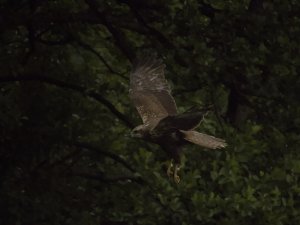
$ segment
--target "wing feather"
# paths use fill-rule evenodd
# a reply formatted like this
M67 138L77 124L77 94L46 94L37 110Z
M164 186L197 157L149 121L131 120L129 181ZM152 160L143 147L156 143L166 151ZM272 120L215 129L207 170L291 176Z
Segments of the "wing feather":
M216 137L194 131L185 131L181 130L181 131L184 135L184 139L188 141L204 147L212 149L225 148L227 145L225 140L217 138Z
M176 104L173 97L172 97L170 88L165 78L164 72L165 66L162 61L152 56L137 60L132 70L130 77L130 91L129 89L130 96L140 115L142 119L144 124L153 124L165 117L169 115L175 115L177 112Z

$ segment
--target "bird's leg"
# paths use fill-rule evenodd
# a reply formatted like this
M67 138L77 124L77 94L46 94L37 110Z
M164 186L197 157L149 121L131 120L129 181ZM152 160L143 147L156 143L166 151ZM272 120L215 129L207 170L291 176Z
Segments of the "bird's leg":
M167 173L168 177L172 177L173 173L172 169L173 167L173 159L171 159L169 165L167 169Z
M180 178L177 173L178 173L178 172L180 169L180 164L177 164L176 162L174 169L173 180L174 178L175 183L179 184L178 183L180 182Z

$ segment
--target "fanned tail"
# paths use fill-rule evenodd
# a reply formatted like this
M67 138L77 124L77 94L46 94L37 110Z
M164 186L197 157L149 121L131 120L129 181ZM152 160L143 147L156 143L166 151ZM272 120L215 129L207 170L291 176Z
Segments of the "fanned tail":
M213 149L225 148L227 145L226 141L222 139L216 138L216 137L194 131L185 131L181 130L181 131L184 135L184 137L183 138L188 141L206 148Z

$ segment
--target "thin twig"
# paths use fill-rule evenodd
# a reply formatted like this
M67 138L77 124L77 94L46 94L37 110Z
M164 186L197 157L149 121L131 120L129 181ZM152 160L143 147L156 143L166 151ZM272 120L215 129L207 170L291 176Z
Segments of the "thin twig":
M81 142L74 142L76 143L71 143L72 145L89 150L90 150L99 154L106 155L104 156L108 157L121 164L129 170L134 173L137 171L131 167L131 165L119 156L113 153L99 149L101 148L99 147L89 143Z
M108 100L98 93L85 87L69 83L52 78L48 77L41 76L33 74L25 74L27 75L17 76L1 76L0 79L0 83L9 82L21 81L22 82L35 81L50 84L55 86L58 87L72 90L88 96L96 100L105 106L119 119L129 128L133 128L133 125L125 115L118 111L112 103Z
M100 61L104 64L109 71L111 73L115 74L128 81L128 78L124 76L124 73L120 73L114 70L103 57L103 56L89 45L80 40L76 40L76 42L78 45L86 50L91 52L98 57Z

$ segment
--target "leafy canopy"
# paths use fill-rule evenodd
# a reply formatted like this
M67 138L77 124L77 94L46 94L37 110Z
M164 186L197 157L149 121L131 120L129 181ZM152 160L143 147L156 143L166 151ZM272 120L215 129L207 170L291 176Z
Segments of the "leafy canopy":
M0 223L5 224L204 224L297 224L300 218L299 199L300 188L298 179L300 171L299 134L300 121L299 92L300 88L299 73L299 38L300 34L299 1L267 0L228 1L214 0L182 1L176 0L158 1L116 0L112 1L96 0L63 0L59 1L33 0L0 0L0 56L0 202L1 208ZM155 51L162 56L167 66L166 76L172 87L175 98L181 112L195 106L214 105L214 111L205 120L200 129L210 134L226 138L230 146L223 151L206 151L197 147L189 146L184 150L184 165L181 171L182 181L178 186L168 180L165 171L165 155L158 146L129 138L130 129L141 122L128 97L129 73L131 64L137 53L143 51Z

